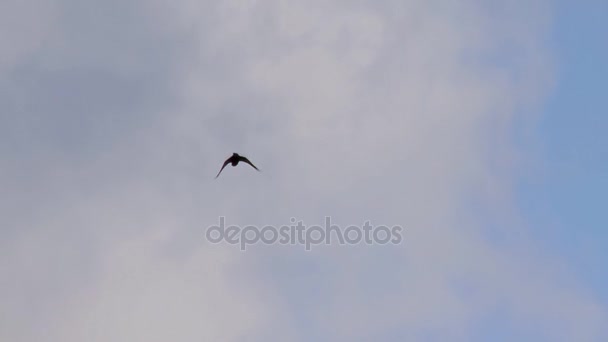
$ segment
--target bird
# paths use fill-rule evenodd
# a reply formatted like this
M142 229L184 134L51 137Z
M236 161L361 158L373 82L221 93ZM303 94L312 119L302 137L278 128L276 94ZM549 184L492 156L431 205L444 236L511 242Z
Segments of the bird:
M248 164L258 171L260 171L254 164L250 162L247 158L236 153L234 153L227 159L226 159L218 173L215 178L218 178L223 169L229 164L230 164L234 167L238 165L239 162L243 162Z

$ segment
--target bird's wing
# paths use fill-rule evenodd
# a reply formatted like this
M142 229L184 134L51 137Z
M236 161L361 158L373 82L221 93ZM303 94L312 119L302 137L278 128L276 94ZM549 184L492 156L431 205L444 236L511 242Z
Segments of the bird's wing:
M218 177L222 171L226 166L227 165L231 162L230 158L228 158L223 164L220 170L216 176L215 178L219 178Z
M241 156L239 156L239 161L240 161L244 162L248 164L258 171L259 171L259 169L245 157Z

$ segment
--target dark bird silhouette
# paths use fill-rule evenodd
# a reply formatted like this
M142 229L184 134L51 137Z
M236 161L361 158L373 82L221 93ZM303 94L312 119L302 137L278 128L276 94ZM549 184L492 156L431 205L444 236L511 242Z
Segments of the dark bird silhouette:
M218 173L215 178L217 178L225 167L229 164L230 164L234 167L238 165L239 162L243 162L248 164L258 171L259 171L259 169L245 157L243 156L238 155L237 153L233 153L233 155L226 160Z

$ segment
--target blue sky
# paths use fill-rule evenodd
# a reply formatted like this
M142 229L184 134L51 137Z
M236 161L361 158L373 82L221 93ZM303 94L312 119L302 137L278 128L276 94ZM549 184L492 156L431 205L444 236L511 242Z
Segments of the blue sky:
M607 4L575 1L279 0L111 0L93 3L70 0L2 0L0 8L0 340L13 341L382 341L605 341L608 331L606 200L607 182L605 79ZM321 245L305 252L304 246L256 243L244 252L234 245L205 241L205 230L222 216L229 225L287 225L292 217L308 226L323 224L326 215L343 230L352 225L403 226L403 240L398 244ZM235 151L250 158L262 172L245 167L228 167L214 180L221 163Z
M608 66L608 1L555 1L551 40L556 63L556 83L545 104L540 121L534 131L533 144L537 144L538 150L536 155L540 170L536 169L525 176L519 188L519 205L533 226L536 237L563 258L586 285L590 287L604 303L608 303L608 276L605 263L608 259L608 151L608 98L607 94Z

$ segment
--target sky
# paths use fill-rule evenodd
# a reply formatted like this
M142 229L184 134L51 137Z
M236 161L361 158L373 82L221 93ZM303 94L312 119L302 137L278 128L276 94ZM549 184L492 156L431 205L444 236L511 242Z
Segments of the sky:
M15 341L458 341L605 341L608 337L608 274L605 268L608 219L602 209L608 193L605 89L608 23L605 1L361 1L247 0L232 2L211 0L143 1L6 0L0 7L0 340ZM229 225L289 225L292 217L309 225L322 224L328 215L337 226L372 224L403 227L403 241L396 245L320 245L309 251L298 245L256 244L243 251L231 244L206 242L205 231L224 217ZM235 151L250 158L262 172L246 167L227 167L218 179L213 180L223 161Z
M555 22L551 39L558 66L556 85L546 101L542 117L535 128L535 144L539 151L534 155L540 159L535 169L522 178L519 199L520 207L530 222L535 222L537 239L544 239L545 247L556 250L577 274L598 296L603 303L608 303L608 279L602 265L608 256L604 247L608 241L608 235L604 227L608 226L608 221L603 209L608 195L608 156L605 148L607 141L603 128L608 127L607 107L602 88L608 73L608 67L601 62L608 57L608 44L603 42L608 30L605 20L608 4L601 1L585 1L576 5L562 0L554 8Z

